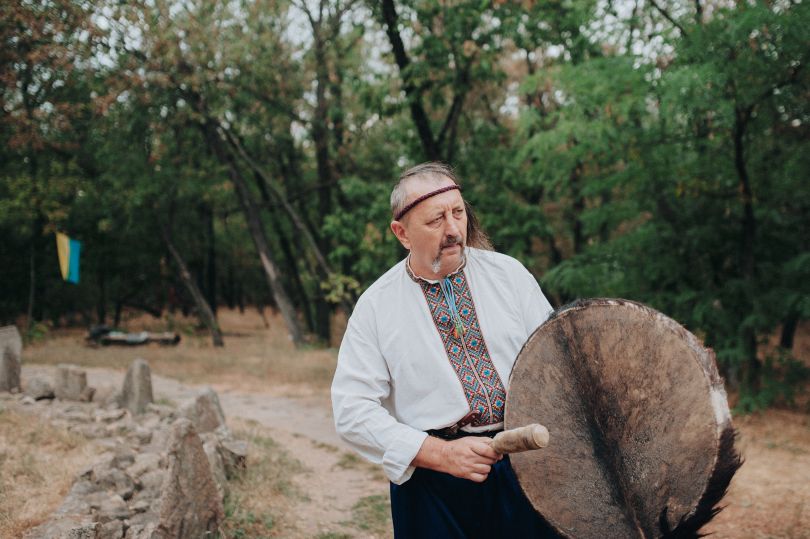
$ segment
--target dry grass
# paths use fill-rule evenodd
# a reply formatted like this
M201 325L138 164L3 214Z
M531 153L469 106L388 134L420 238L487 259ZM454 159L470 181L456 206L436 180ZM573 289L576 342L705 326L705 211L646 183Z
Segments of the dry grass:
M241 315L238 311L220 310L218 316L225 335L225 348L215 348L206 334L190 331L192 321L166 317L163 321L141 316L128 321L126 327L130 331L175 329L182 334L182 342L176 346L161 346L154 344L136 347L90 347L85 344L85 331L76 329L53 330L46 338L25 347L24 362L44 364L72 363L87 367L100 367L126 369L134 358L140 357L148 361L153 372L190 383L229 385L245 391L259 391L287 386L322 392L328 389L336 363L336 350L312 347L296 349L290 342L280 316L267 315L269 327L265 327L264 322L257 312L250 310Z
M7 408L0 402L0 537L20 537L25 530L42 522L57 508L68 491L78 471L92 462L98 452L83 438L52 426L33 414L16 411L13 407Z
M232 421L235 437L249 441L248 467L241 476L229 482L230 491L225 501L226 517L222 530L225 537L237 539L242 538L257 538L275 536L286 536L296 526L288 517L293 502L306 496L295 485L293 481L294 476L305 471L304 465L293 457L267 434L267 430L255 422L236 419Z

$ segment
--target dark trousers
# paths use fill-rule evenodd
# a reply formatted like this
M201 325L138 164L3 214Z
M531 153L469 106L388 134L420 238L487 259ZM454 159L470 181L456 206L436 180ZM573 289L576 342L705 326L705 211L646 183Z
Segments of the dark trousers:
M402 485L391 484L391 504L395 539L442 539L551 538L558 537L532 507L521 491L507 456L495 464L484 483L477 483L432 470L417 468L411 478Z

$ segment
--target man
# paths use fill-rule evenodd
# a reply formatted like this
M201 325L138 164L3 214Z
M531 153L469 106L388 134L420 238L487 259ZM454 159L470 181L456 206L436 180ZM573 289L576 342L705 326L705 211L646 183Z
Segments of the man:
M515 259L493 252L464 199L450 167L427 162L403 173L391 196L392 231L410 254L383 275L360 297L346 329L331 390L337 432L364 457L382 466L391 483L391 501L395 535L399 538L448 537L539 537L549 533L520 490L507 459L490 448L489 438L502 429L507 380L516 356L529 336L553 311L532 275Z

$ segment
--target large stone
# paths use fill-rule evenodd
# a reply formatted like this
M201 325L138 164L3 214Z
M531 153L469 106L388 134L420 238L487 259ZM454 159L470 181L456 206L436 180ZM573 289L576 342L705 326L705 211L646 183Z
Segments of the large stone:
M218 449L223 462L227 478L231 479L247 467L248 443L242 440L228 439L223 439L218 446Z
M22 343L19 332L16 326L5 326L0 328L0 391L18 391L20 388L20 380Z
M116 520L111 520L103 524L101 524L98 535L98 539L122 539L124 536L124 526L122 520L114 519Z
M121 395L121 405L134 414L141 414L146 411L149 404L153 402L153 394L150 368L148 364L144 359L137 358L130 366L126 374Z
M99 536L100 524L88 516L72 516L48 521L30 530L23 535L24 539L98 539Z
M190 420L181 417L172 426L172 436L168 453L169 469L162 488L158 526L153 535L153 539L197 539L216 532L224 517L222 500L219 494L200 438Z
M33 377L25 381L24 393L36 400L51 399L55 397L53 387L46 379L39 377Z
M211 387L207 388L191 402L186 404L182 409L182 415L192 421L197 431L202 433L215 431L219 428L225 426L225 418L217 394Z
M86 372L74 365L64 364L60 364L57 369L54 387L54 392L57 399L68 400L78 401L82 400L87 384Z
M223 461L218 449L219 441L215 436L209 434L210 438L204 440L203 447L211 469L212 475L216 484L220 497L224 499L228 492L226 473Z

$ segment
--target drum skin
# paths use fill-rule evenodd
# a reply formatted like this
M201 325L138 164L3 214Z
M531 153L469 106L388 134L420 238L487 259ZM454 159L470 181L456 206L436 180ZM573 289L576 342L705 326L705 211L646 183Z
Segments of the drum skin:
M724 388L715 363L714 353L675 321L650 308L628 300L596 299L579 301L559 310L533 333L518 356L510 377L505 413L505 428L510 429L533 423L545 424L551 436L547 448L513 455L510 459L520 484L532 505L561 535L574 538L635 537L697 537L697 530L712 517L740 461L733 447L734 433Z

